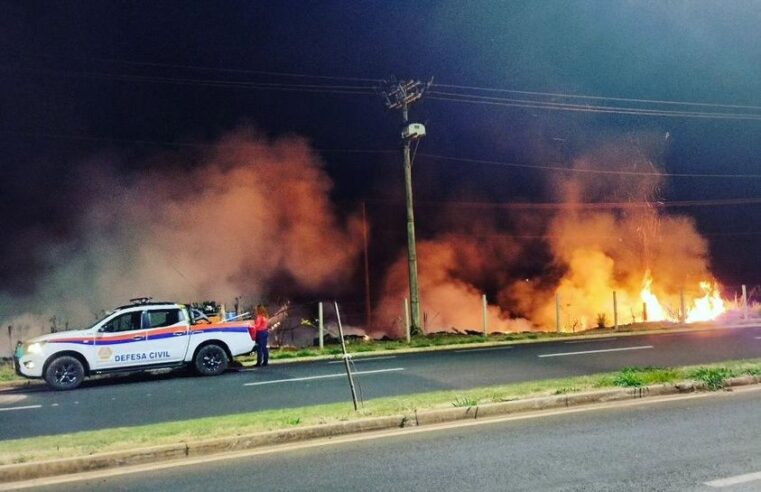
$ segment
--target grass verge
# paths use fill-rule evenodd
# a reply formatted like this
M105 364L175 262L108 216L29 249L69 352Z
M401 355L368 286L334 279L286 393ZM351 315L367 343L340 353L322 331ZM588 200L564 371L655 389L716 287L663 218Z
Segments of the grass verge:
M442 391L369 400L359 412L354 412L349 402L280 410L273 410L147 425L3 441L0 451L0 464L17 463L67 457L86 456L91 454L220 437L236 436L271 430L344 421L366 417L396 415L427 409L457 407L514 400L522 398L563 394L606 388L640 386L656 383L673 383L692 379L706 382L711 389L721 389L726 378L743 375L761 375L761 358L715 364L674 368L627 368L618 372L579 377L538 381L454 391Z
M0 362L0 382L19 380L20 379L15 373L12 363L8 362Z

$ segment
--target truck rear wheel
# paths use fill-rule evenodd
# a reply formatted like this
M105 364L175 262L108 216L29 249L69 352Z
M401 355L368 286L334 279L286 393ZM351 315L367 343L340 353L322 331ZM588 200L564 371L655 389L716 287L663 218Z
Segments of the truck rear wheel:
M49 364L44 374L44 378L48 385L56 390L68 390L77 388L82 382L85 376L85 371L81 362L73 356L64 355L56 358Z
M213 376L221 374L227 369L229 362L227 355L224 349L218 345L214 344L209 344L198 350L194 360L194 366L197 373L203 376Z

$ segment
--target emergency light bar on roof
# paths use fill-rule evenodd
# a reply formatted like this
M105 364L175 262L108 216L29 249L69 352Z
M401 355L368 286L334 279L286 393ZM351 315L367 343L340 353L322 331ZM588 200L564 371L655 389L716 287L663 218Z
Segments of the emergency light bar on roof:
M128 301L132 304L146 304L152 300L154 298L150 297L136 297L138 298L133 298Z

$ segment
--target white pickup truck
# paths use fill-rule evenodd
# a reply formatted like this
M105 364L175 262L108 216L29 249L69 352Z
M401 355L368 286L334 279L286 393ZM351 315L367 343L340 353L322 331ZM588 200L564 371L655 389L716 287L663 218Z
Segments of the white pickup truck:
M115 372L128 372L191 365L198 374L206 376L218 375L225 371L233 357L252 352L254 345L252 321L231 321L215 323L195 318L188 306L171 302L148 302L142 301L118 308L88 329L56 333L37 337L17 345L13 361L17 374L30 378L43 378L55 390L64 390L77 388L87 376Z

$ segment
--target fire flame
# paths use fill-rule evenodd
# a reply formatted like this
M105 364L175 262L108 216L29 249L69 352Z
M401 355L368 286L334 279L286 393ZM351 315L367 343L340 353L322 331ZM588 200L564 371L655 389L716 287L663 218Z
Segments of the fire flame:
M713 320L726 311L725 303L720 294L717 284L707 281L701 281L699 285L704 295L694 300L691 306L687 311L684 321L688 323ZM644 304L643 317L648 321L679 321L679 316L663 308L661 304L651 288L653 281L651 271L647 269L643 281L643 287L640 296Z
M670 317L661 305L657 298L651 291L651 287L653 280L650 269L647 269L643 282L643 288L640 294L644 305L643 317L647 321L661 321L670 319Z
M718 289L716 285L706 281L702 281L699 286L705 295L702 297L694 300L693 306L689 311L685 320L687 323L699 321L706 321L714 319L726 311L725 303L721 297Z

